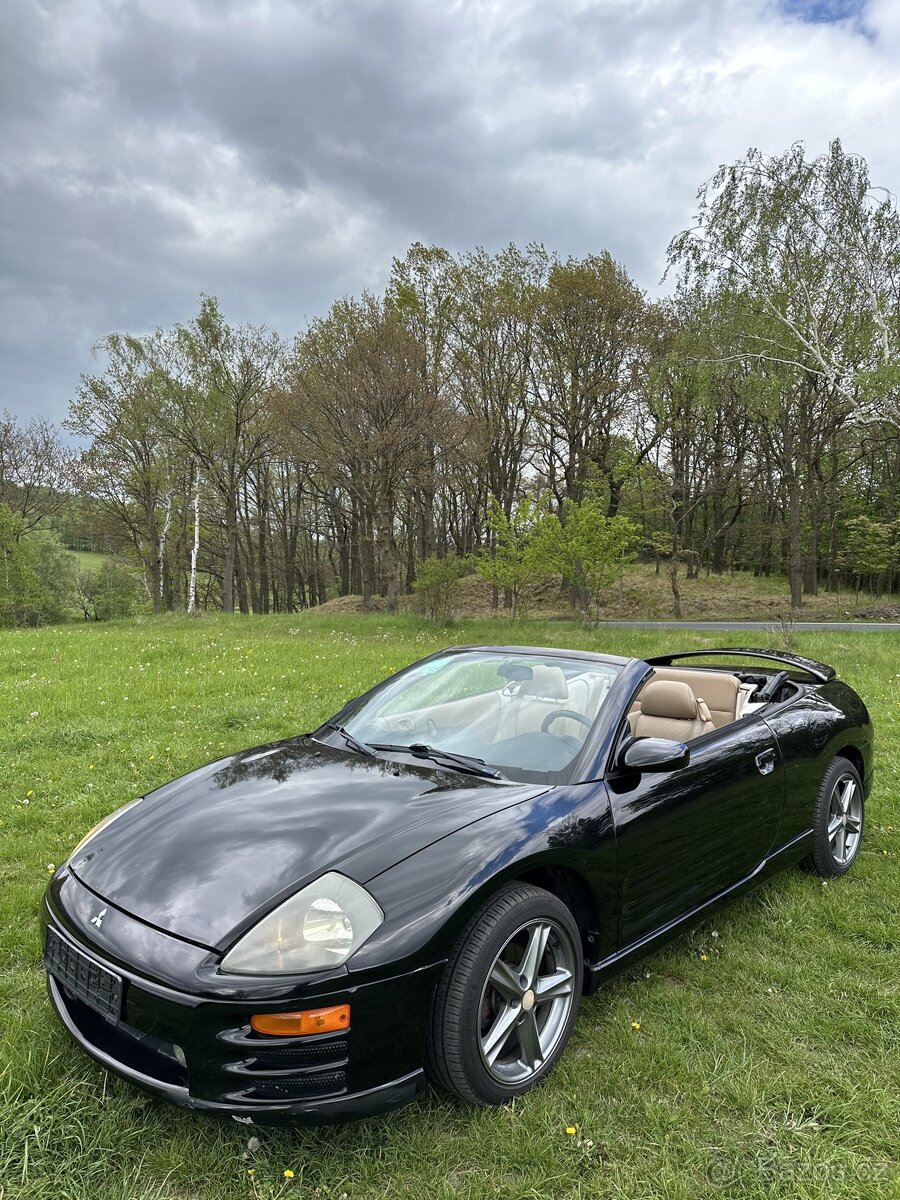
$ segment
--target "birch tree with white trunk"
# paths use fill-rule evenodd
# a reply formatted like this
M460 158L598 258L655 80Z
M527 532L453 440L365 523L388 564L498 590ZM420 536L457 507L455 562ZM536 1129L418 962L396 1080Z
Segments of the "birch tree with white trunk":
M200 501L201 473L198 466L195 470L195 477L193 505L194 528L190 564L187 611L189 615L195 612L196 604L198 560L200 547Z
M681 285L707 294L734 295L753 310L757 320L744 327L733 348L734 357L791 367L815 377L846 402L856 419L887 419L900 428L900 217L894 195L872 186L866 160L845 152L837 139L824 155L808 160L803 143L796 143L781 156L768 156L753 148L735 164L724 166L700 189L695 224L675 237L669 247L669 268L681 268Z

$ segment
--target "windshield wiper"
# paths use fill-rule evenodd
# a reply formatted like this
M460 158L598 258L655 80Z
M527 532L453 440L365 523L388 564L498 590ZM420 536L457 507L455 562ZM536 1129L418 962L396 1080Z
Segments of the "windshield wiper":
M367 757L379 758L379 756L373 747L357 739L342 725L333 721L328 721L324 724L323 728L331 729L342 735L349 747L356 752Z
M375 743L372 748L378 750L409 753L416 757L432 759L437 762L450 763L459 769L484 778L503 779L502 773L486 766L484 760L471 756L457 754L421 743L405 745Z

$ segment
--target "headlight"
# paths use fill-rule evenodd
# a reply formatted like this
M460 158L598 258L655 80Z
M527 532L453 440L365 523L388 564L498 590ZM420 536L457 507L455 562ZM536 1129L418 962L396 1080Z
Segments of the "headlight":
M130 809L142 801L144 797L138 797L107 816L98 823L83 837L69 855L67 861L71 862L75 857L88 843L93 837Z
M222 970L240 974L270 974L311 972L342 965L383 922L384 915L380 907L363 887L337 872L328 872L283 903L248 932L222 959Z

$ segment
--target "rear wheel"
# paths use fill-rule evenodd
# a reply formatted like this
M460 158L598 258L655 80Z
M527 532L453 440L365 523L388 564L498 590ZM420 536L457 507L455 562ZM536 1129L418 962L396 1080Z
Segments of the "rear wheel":
M579 931L568 907L548 891L525 884L510 884L494 895L473 917L454 948L436 993L427 1047L427 1064L430 1077L443 1088L479 1105L501 1104L530 1090L546 1076L563 1053L576 1018L581 989L583 961Z
M802 864L805 868L824 877L839 877L850 869L858 852L864 828L864 802L862 781L856 768L849 760L839 757L833 761L822 782L816 801L813 818L813 850Z

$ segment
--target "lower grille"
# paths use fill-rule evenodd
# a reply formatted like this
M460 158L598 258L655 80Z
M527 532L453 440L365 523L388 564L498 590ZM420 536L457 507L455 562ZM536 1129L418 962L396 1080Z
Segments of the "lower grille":
M350 1043L348 1036L320 1035L316 1037L269 1037L257 1034L248 1024L238 1028L220 1031L216 1036L234 1049L244 1052L240 1059L222 1063L220 1069L230 1080L232 1087L239 1086L240 1090L229 1091L226 1098L238 1101L278 1101L317 1098L339 1094L347 1090Z
M55 977L69 993L112 1022L117 1022L121 1014L122 996L122 981L120 977L100 966L59 937L52 928L48 927L44 960L47 971Z
M348 1045L346 1039L316 1043L308 1045L287 1046L268 1048L263 1042L253 1058L255 1063L260 1069L290 1067L341 1065L347 1059Z
M345 1090L347 1079L346 1071L336 1070L293 1078L262 1081L257 1085L240 1094L242 1098L261 1100L298 1099L318 1097L339 1093Z

